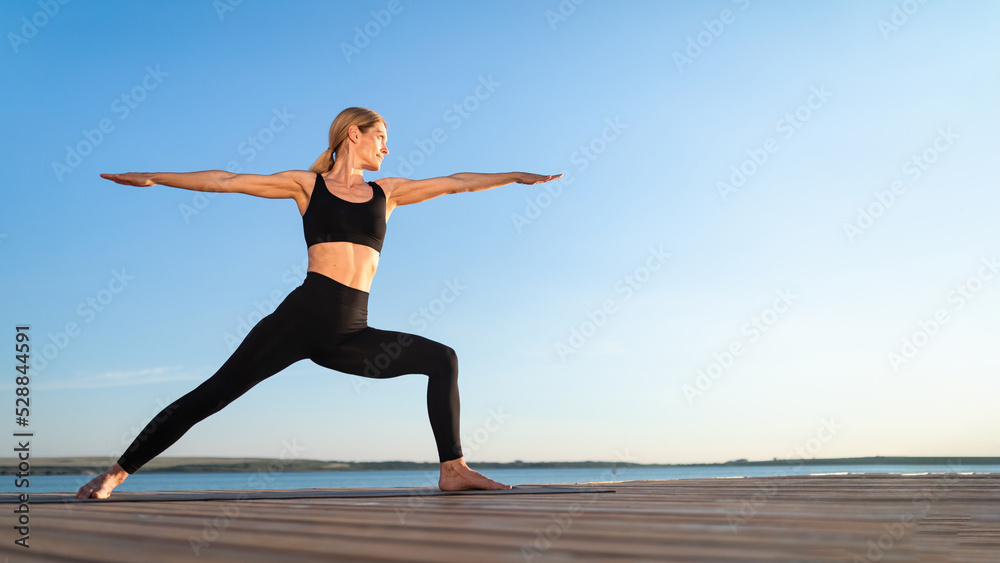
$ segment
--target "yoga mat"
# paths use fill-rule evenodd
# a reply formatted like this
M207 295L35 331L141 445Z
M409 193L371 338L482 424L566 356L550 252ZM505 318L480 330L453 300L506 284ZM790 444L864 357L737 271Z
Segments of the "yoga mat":
M547 485L518 485L508 490L441 491L432 487L417 488L337 489L246 490L180 491L146 492L134 491L116 491L107 499L75 499L75 493L40 493L30 494L29 504L74 502L80 503L134 502L183 501L249 500L266 499L408 497L416 496L421 497L460 495L562 494L581 493L615 493L610 489L597 489ZM0 495L0 503L19 503L17 494L7 493Z

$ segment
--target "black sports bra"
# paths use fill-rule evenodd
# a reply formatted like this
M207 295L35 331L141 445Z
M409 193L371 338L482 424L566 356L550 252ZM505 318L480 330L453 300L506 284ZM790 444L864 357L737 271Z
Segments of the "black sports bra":
M386 208L384 192L378 184L372 181L366 183L372 187L373 195L367 202L355 203L346 201L336 196L329 191L322 176L317 174L316 182L306 211L303 215L303 226L307 247L321 243L339 241L344 241L369 246L380 253L386 231Z

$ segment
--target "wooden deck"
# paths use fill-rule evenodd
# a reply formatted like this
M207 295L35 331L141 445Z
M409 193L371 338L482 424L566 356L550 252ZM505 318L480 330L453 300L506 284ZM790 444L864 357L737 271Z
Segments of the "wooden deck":
M965 562L1000 562L1000 474L976 475L939 474L912 476L870 474L866 475L648 481L574 484L569 487L613 492L506 494L432 494L432 489L386 490L350 490L347 498L290 498L57 502L68 495L32 495L30 550L13 546L10 527L0 553L12 563L22 561L426 561L652 561ZM9 520L10 495L3 495Z

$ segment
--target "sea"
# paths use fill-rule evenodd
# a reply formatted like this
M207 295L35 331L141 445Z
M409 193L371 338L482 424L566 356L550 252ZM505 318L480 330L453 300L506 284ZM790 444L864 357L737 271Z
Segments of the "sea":
M1000 465L819 465L644 467L615 466L586 468L516 468L482 469L482 474L511 485L610 482L618 481L723 478L730 479L747 477L869 473L900 474L951 473L960 474L983 473L1000 473ZM336 488L437 487L437 470L387 470L300 472L283 472L278 470L246 473L135 473L118 487L116 491L242 490ZM0 482L0 492L40 493L57 492L75 492L95 475L31 475L27 486L16 487L14 475L6 475Z

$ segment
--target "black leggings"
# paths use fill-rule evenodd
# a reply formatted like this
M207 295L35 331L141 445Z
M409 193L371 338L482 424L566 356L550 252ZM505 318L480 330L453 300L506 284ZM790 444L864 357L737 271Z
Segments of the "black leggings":
M192 391L166 407L150 421L117 462L130 475L172 445L195 424L220 410L260 382L298 361L307 358L323 367L350 374L372 378L389 378L407 374L423 374L428 376L427 405L430 422L441 462L462 457L459 432L459 401L457 356L452 348L417 335L375 329L367 326L367 309L368 293L345 285L315 272L308 272L303 284L291 292L277 308L254 327L233 354L215 374Z

